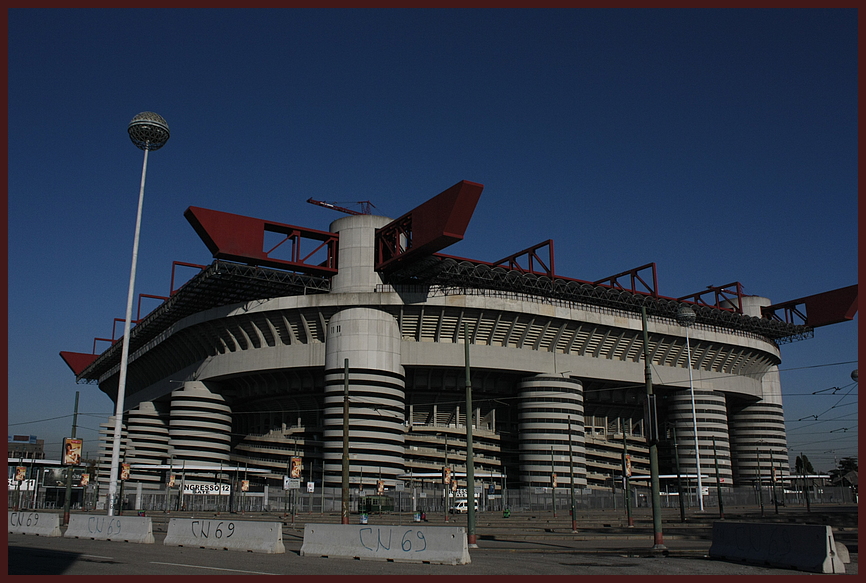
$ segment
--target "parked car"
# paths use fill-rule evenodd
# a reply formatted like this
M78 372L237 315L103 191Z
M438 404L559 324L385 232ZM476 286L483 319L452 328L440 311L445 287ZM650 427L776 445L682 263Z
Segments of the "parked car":
M468 512L468 503L466 499L459 499L450 509L450 513L464 513ZM478 511L478 503L475 499L474 507L475 511Z

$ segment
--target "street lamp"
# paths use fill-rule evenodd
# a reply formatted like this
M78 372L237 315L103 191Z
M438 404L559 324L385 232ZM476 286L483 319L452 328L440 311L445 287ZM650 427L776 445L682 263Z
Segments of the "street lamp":
M704 506L702 494L702 484L699 445L698 427L696 413L691 354L690 349L690 343L689 328L696 322L696 313L688 306L682 304L677 313L677 322L686 329L686 336L687 358L693 427L695 443L695 457L697 477L697 494L700 512L704 510Z
M144 151L144 155L134 237L132 259L125 319L116 403L109 488L109 501L108 516L114 516L117 490L120 459L120 446L129 352L129 339L133 301L143 201L148 157L148 152L164 147L170 136L169 126L163 117L153 112L142 112L133 118L128 127L128 133L133 144Z

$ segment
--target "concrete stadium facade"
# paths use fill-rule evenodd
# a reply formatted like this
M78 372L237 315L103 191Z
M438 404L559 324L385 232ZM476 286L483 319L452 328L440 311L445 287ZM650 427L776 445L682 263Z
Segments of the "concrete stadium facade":
M527 488L551 486L554 474L560 487L600 488L621 477L623 446L627 446L634 474L649 474L647 431L643 405L646 395L642 313L615 305L512 290L448 284L402 285L376 270L376 236L393 219L371 215L351 215L333 221L329 231L339 237L335 269L327 288L259 297L196 310L167 324L151 323L152 334L131 349L126 399L124 461L134 466L132 479L158 489L166 476L141 467L168 463L268 470L255 479L282 479L291 457L303 458L303 479L337 489L341 483L344 389L349 388L350 483L371 486L381 479L389 489L411 476L440 472L446 464L459 475L466 470L466 423L472 424L475 473L481 482ZM662 474L674 473L674 431L681 473L696 474L695 447L699 448L705 485L716 483L715 462L724 485L748 485L771 478L771 462L782 474L789 474L781 385L779 379L780 350L776 339L735 326L699 321L688 329L698 433L694 435L685 328L669 312L647 316L648 350L661 430L660 455ZM96 382L112 399L117 390L118 360L106 351L76 372L79 380ZM737 318L746 322L761 319L765 298L744 295ZM465 409L465 344L469 343L473 408ZM107 479L111 436L105 431L101 477Z

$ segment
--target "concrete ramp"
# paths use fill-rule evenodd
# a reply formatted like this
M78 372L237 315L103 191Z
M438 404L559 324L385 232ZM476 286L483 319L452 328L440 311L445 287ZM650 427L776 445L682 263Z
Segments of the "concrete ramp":
M268 553L285 553L282 535L282 522L246 521L211 519L187 519L171 518L163 545Z
M465 527L426 526L358 525L312 524L305 524L303 544L300 552L301 556L312 556L380 560L442 564L470 564L470 560Z
M128 516L87 515L74 514L70 516L69 523L64 536L70 538L129 542L151 544L155 542L152 527L152 521L151 517Z
M13 534L27 534L48 537L58 537L63 536L60 527L60 515L55 513L28 511L8 511L8 533Z
M845 566L838 552L831 527L826 525L730 522L717 521L713 523L712 542L709 553L711 557L728 560L737 560L749 563L801 570L811 572L845 574Z

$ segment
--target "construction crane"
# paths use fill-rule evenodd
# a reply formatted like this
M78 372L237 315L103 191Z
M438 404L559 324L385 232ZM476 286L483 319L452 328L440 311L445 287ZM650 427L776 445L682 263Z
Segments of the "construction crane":
M369 201L359 201L353 204L359 204L362 210L358 211L349 209L330 202L315 200L313 198L309 198L306 202L352 215L368 215L373 213L371 209L376 207ZM346 205L351 203L342 203Z

